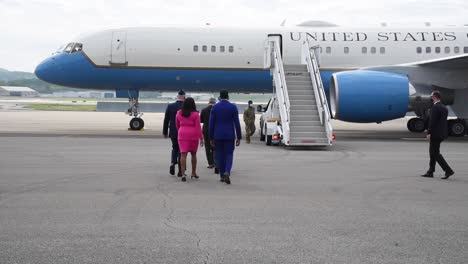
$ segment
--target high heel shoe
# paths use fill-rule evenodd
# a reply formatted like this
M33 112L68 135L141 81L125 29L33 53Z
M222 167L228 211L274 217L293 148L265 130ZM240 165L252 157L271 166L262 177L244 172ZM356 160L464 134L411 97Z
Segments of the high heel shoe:
M199 179L199 176L197 175L193 175L192 174L191 179L196 178L194 179Z
M181 179L182 182L186 182L186 175L184 174Z

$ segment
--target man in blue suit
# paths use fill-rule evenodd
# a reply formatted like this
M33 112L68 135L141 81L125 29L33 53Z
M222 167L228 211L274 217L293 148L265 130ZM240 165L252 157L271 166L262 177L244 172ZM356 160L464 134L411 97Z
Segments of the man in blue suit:
M170 169L169 171L171 175L175 175L175 164L178 164L178 176L181 177L180 166L180 152L178 142L178 131L176 127L176 115L178 110L181 109L183 103L185 99L185 91L179 90L177 97L177 101L168 105L165 114L163 126L163 134L165 138L170 137L172 142L171 161Z
M216 161L220 173L221 179L220 181L230 185L230 176L233 160L233 156L235 145L239 147L241 138L242 138L238 111L237 107L229 101L228 91L222 90L219 97L220 101L212 107L209 124L209 130L210 142L215 148Z

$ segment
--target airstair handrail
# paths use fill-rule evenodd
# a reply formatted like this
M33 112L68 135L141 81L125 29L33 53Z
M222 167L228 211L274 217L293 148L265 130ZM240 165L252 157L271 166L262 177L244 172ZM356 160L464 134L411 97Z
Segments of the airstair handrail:
M307 40L303 42L302 56L305 60L310 75L312 80L317 106L318 107L321 124L326 128L327 137L329 142L332 142L332 136L331 116L330 111L328 105L327 98L324 91L323 84L319 71L318 58L316 55L316 51L321 47L317 46L311 46Z
M274 80L280 113L281 119L282 128L283 140L286 145L289 145L290 137L290 130L289 126L290 118L290 104L288 90L286 82L281 52L278 41L277 41L272 38L268 40L268 45L271 45L272 49L271 50L272 54L271 55L273 60L271 64L271 71Z
M313 87L313 91L316 99L316 104L319 112L319 116L321 124L324 125L325 120L323 113L324 112L323 101L320 94L319 90L320 90L316 81L316 77L314 67L311 49L307 41L304 41L303 49L302 50L303 54L302 56L304 57L307 64L307 68L311 78Z

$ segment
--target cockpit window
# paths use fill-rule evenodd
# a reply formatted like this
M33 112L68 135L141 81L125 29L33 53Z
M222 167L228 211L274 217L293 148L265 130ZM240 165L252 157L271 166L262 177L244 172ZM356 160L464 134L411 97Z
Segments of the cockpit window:
M67 45L63 51L63 52L68 53L70 53L71 52L73 47L75 43L71 43L67 44Z
M60 53L64 50L65 44L61 46L60 46L55 53Z
M71 52L71 53L78 52L82 51L83 45L80 43L75 43L75 44Z

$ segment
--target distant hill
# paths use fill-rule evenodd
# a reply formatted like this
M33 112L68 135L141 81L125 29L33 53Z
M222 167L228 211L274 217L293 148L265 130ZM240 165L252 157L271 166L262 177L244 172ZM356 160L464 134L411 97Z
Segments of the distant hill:
M38 79L33 73L17 71L9 71L5 69L0 68L0 85L17 86L24 86L29 87L41 93L51 93L61 91L79 91L82 89L65 87L56 85L50 84Z
M35 79L36 77L33 73L17 71L9 71L5 69L0 68L0 80L6 82L22 79Z

